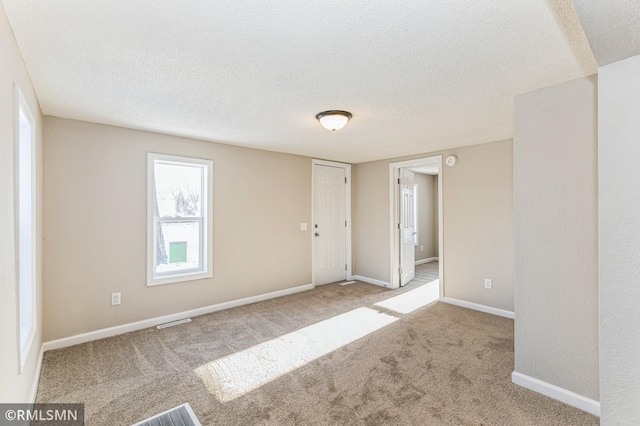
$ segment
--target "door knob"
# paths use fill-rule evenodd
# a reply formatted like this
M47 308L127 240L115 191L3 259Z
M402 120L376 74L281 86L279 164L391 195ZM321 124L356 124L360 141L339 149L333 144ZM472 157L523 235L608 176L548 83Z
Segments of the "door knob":
M315 235L317 238L319 235L319 233L316 232Z

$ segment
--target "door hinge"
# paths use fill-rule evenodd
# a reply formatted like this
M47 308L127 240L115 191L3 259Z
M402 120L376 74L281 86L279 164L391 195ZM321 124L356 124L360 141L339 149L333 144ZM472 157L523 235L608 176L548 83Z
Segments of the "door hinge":
M396 228L401 229L401 225L402 224L398 223L398 227Z
M398 185L400 185L401 181L401 180L399 177L397 180Z
M403 272L403 271L402 267L401 267L399 269L398 267L398 272L401 276Z
M345 184L347 184L347 177L345 177Z

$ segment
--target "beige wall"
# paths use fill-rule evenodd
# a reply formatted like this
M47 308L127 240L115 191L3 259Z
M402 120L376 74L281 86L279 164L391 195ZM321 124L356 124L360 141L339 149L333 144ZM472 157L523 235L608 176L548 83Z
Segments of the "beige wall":
M415 183L418 187L418 216L416 219L418 226L418 246L415 247L415 260L417 261L434 257L438 257L438 199L437 176L415 173Z
M389 161L370 162L352 165L352 221L353 233L355 237L352 241L353 250L352 269L353 274L389 283L389 260L390 256L389 237Z
M592 76L518 96L515 103L514 169L516 266L515 273L515 371L563 388L595 400L599 399L598 378L598 268L597 235L597 78Z
M38 367L38 360L42 339L42 317L41 312L42 278L42 119L39 106L29 77L3 9L0 5L0 198L0 365L0 402L30 402L32 388ZM15 236L15 204L14 200L15 168L15 142L14 127L16 119L14 97L14 85L19 85L36 120L37 189L37 243L40 247L37 256L37 333L23 373L18 375L17 320L17 290Z
M598 148L599 210L599 264L600 284L599 288L600 316L600 380L601 412L603 424L635 425L640 417L640 309L638 305L640 298L640 166L640 55L599 68L598 88L599 141Z
M45 154L45 237L45 340L51 340L86 332L311 283L311 245L308 231L300 231L300 222L311 222L311 158L236 147L146 132L45 116L46 149ZM154 152L212 159L214 163L214 205L213 278L151 287L146 287L146 168L148 152ZM122 292L122 305L110 306L111 292Z
M444 264L445 296L513 312L513 200L512 171L512 142L508 140L481 145L394 159L358 164L354 167L355 182L354 199L354 225L357 238L354 244L355 274L387 282L390 280L390 252L389 163L414 158L419 158L437 155L458 155L459 161L455 168L443 167L443 177L444 251L440 257ZM484 278L493 279L493 289L487 291L484 287Z

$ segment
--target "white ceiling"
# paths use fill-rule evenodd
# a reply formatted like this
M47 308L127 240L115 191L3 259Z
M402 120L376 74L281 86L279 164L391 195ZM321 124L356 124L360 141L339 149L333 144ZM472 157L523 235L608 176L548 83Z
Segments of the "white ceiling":
M640 0L613 0L605 1L583 0L574 0L575 6L597 62L601 66L633 56L640 54Z
M451 0L344 1L250 0L217 1L173 0L56 0L2 0L45 114L178 135L225 143L355 163L512 138L513 99L515 95L597 72L597 66L570 0L483 1ZM316 123L315 114L326 109L341 109L353 112L353 119L342 131L331 133Z

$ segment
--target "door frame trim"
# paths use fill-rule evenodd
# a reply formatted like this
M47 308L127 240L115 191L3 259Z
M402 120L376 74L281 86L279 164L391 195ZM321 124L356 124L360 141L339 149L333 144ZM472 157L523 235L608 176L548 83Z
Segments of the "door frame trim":
M348 280L352 279L352 228L351 205L351 186L352 182L351 165L349 164L323 160L317 159L312 159L312 175L311 198L311 222L309 227L310 233L312 260L311 264L312 270L312 283L315 288L316 284L316 258L313 225L315 222L315 180L316 176L315 167L317 165L340 168L345 169L345 175L347 179L345 195L345 216L347 223L346 230L345 253L345 262L347 266L345 277Z
M392 289L399 288L399 276L397 272L399 267L399 231L397 227L399 211L399 194L397 182L401 168L411 167L429 164L438 164L438 214L439 258L439 274L440 300L444 299L444 250L443 213L444 209L443 202L443 155L432 156L397 162L389 163L389 204L390 212L389 219L390 257L389 282Z

